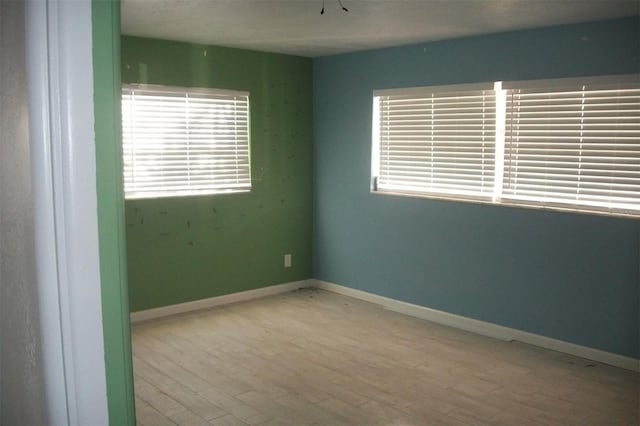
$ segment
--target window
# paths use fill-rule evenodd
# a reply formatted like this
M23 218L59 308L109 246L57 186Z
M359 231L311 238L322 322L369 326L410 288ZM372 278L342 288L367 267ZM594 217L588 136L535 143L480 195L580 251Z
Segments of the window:
M126 85L122 89L122 124L125 198L139 198L246 192L251 190L249 143L249 93L223 90Z
M554 203L615 210L640 210L640 87L631 85L599 84L588 84L564 85L553 88L531 88L510 90L507 99L507 114L508 138L506 142L503 198L534 203Z
M494 83L493 89L480 85L374 91L373 150L373 190L377 192L440 197L496 203L640 216L640 86L637 76L611 76L583 79L544 80L531 82Z
M378 93L374 114L378 117L379 129L375 134L378 138L377 189L385 191L407 191L440 194L452 194L473 197L490 197L493 193L495 132L495 94L493 90L472 89L470 86L467 90L447 91L420 90L409 93L402 91L387 91Z

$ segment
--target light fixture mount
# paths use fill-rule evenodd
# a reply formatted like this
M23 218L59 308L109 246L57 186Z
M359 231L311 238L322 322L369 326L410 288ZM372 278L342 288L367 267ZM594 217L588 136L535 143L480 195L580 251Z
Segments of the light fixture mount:
M341 0L337 0L342 10L346 12L349 12L349 9L345 7ZM324 15L325 9L325 0L323 0L322 3L322 8L320 12L321 15Z

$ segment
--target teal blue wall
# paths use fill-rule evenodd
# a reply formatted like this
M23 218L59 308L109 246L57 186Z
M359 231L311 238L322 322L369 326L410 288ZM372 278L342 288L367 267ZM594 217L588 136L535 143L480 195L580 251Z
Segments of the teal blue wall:
M499 34L319 58L314 63L314 277L369 292L632 357L639 357L640 221L636 220L369 194L371 146L372 91L376 89L503 80L515 80L639 72L639 18L609 21Z

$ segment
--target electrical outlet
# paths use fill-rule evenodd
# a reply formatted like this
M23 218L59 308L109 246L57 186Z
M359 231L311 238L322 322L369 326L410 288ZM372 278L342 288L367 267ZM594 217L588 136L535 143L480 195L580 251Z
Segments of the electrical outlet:
M285 254L284 257L284 267L286 268L290 268L292 265L292 259L291 254Z

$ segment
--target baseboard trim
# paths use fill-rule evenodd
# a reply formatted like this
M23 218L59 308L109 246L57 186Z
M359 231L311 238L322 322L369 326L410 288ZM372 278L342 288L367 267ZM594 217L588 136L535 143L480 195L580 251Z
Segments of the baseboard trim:
M320 280L311 280L311 286L380 305L386 309L407 315L478 334L506 341L516 340L521 342L599 362L633 371L640 372L640 360L547 337L487 322L445 312L393 299L363 291Z
M640 360L564 341L450 313L425 307L328 282L314 279L307 279L224 295L140 311L130 313L131 323L135 323L227 304L251 300L283 293L303 288L314 287L351 297L379 305L389 310L436 323L506 341L514 340L544 348L600 362L633 371L640 372Z
M145 310L130 313L130 319L131 323L137 323L149 320L213 307L233 303L251 300L288 292L302 288L310 287L315 285L315 280L301 280L244 291L208 298Z

